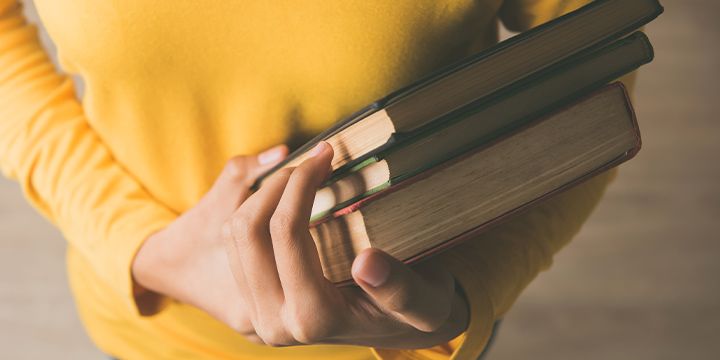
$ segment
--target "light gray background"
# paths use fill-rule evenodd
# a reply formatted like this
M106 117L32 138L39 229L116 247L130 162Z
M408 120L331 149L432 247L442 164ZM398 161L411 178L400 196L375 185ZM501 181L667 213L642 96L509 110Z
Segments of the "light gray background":
M663 0L667 13L646 29L656 48L657 60L641 70L635 103L644 137L644 147L636 159L622 167L619 177L601 205L575 241L558 255L554 267L531 285L508 315L490 359L715 359L720 352L720 237L717 232L720 213L720 122L718 118L720 49L719 2L712 0ZM64 242L60 235L25 203L16 184L0 178L0 358L15 359L100 359L104 357L91 344L79 323L65 279Z

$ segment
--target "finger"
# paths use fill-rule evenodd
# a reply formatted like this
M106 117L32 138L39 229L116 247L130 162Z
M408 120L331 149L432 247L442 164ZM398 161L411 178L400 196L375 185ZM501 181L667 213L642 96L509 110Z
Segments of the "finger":
M278 145L267 150L256 156L237 156L230 159L226 164L223 170L208 193L214 200L214 206L228 207L232 212L250 195L250 188L258 176L269 170L287 156L288 150L287 146L283 145Z
M330 165L333 155L332 149L326 142L320 142L311 153L312 157L304 162L293 172L271 221L271 232L279 276L288 302L293 302L293 297L304 297L309 294L308 290L317 293L326 283L316 248L308 229L310 216L315 193L330 172Z
M249 185L252 185L258 177L286 158L288 154L288 146L281 144L268 149L259 154L255 159L257 163L249 168L248 175L250 179Z
M366 249L353 261L352 274L355 281L375 302L383 310L419 330L426 332L432 332L443 326L450 316L453 306L453 301L455 294L455 285L453 277L445 271L434 271L423 277L405 264L377 249Z
M245 278L236 243L234 240L225 241L225 248L228 260L230 270L235 281L236 287L239 293L242 304L239 304L246 310L248 319L253 327L257 320L257 312L255 309L255 304ZM243 334L250 333L245 329L241 329L238 327L232 327L234 330ZM232 235L228 233L229 234L224 236L227 238L232 239ZM228 319L231 321L235 321L238 319Z
M230 241L226 245L231 266L239 287L243 287L243 293L255 314L251 319L256 327L266 326L260 322L277 317L277 313L284 300L275 260L268 224L293 170L285 169L271 176L261 189L250 197L233 215L229 221L230 227Z
M243 335L247 341L248 339L248 341L258 345L266 345L266 344L257 334L253 333L248 333L250 334L243 334Z

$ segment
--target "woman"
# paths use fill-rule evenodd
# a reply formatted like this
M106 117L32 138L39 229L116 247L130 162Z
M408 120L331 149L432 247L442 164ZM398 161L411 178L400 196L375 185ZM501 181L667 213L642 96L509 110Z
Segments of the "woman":
M55 71L14 0L0 0L0 165L5 174L20 181L30 202L61 229L69 242L67 257L71 285L84 325L100 349L118 358L308 358L321 359L476 358L483 350L496 322L537 272L549 266L553 254L573 236L600 197L609 177L605 175L567 192L418 267L410 268L377 250L360 253L352 268L358 288L336 289L320 273L315 250L307 232L307 217L314 191L325 175L334 150L321 143L311 160L271 178L258 193L249 194L248 186L258 174L280 161L289 150L280 143L295 144L369 102L440 67L495 43L498 17L512 30L522 31L582 5L585 1L538 0L378 1L145 1L35 0L42 19L57 47L62 68L83 78L87 88L82 106L74 96L72 81Z

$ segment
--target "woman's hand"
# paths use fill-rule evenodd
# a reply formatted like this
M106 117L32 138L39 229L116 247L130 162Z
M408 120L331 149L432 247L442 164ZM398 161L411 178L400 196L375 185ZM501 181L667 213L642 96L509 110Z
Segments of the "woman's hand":
M428 347L450 340L464 331L468 322L467 303L456 289L453 277L441 267L428 262L414 270L380 251L369 249L360 254L353 263L352 274L359 287L336 287L324 277L316 248L308 228L315 191L328 175L333 152L329 145L321 143L313 150L314 156L296 168L281 170L265 181L261 189L243 202L222 228L228 257L246 313L254 333L249 338L256 342L276 346L322 343L350 344L387 348L419 348ZM236 330L247 332L245 327Z
M277 146L257 156L238 156L229 161L211 189L198 203L169 226L146 240L134 260L132 270L135 282L143 288L137 292L136 297L141 311L152 312L161 294L202 309L240 332L250 336L254 334L241 294L230 269L222 238L221 230L224 223L245 200L250 194L250 186L259 175L283 159L287 153L286 146Z

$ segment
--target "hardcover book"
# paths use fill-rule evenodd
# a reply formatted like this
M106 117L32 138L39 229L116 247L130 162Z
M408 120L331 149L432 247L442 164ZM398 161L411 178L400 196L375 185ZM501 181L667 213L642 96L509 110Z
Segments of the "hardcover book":
M450 162L445 163L343 209L313 225L310 230L319 252L325 275L331 281L341 283L351 280L351 264L356 255L365 248L378 248L401 260L411 263L472 236L505 217L557 192L630 159L639 151L641 143L636 119L624 88L620 83L615 83L554 113L526 124L519 128L479 147Z

